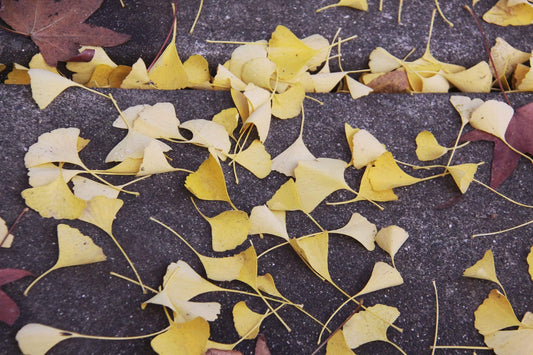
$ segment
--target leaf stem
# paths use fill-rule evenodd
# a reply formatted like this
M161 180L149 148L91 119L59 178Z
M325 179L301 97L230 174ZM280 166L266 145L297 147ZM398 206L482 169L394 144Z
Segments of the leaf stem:
M204 0L200 0L200 4L194 21L189 31L190 34L192 34L199 18L203 7Z
M488 189L492 192L503 198L512 203L522 207L529 208L533 208L533 206L529 205L523 204L512 199L506 196L494 189L480 181L474 178L473 181Z
M495 235L506 232L521 228L522 227L526 226L533 223L533 219L529 221L516 226L502 230L500 230L495 232L485 233L475 234L470 238L474 238L480 236L486 236Z
M110 275L113 276L120 278L134 284L141 286L141 284L137 281L133 279L129 278L125 276L114 272L110 272ZM158 292L158 291L148 286L144 285L145 288L150 291L157 294Z
M153 337L163 333L169 330L171 328L169 327L163 329L153 333L142 335L127 337L118 337L98 336L88 335L73 333L74 338L75 337L88 339L109 340L113 340L111 341L120 340L130 340L143 339Z
M139 283L144 294L146 293L146 289L140 277L140 276L133 263L127 254L118 241L114 236L112 233L107 233L119 249L125 258L132 269Z
M31 288L40 280L54 270L57 270L56 265L55 265L49 269L32 281L28 287L27 287L23 293L24 296L27 296Z
M434 289L436 306L436 312L435 331L434 338L431 355L434 355L436 347L438 335L439 317L439 304L438 293L435 280L433 280L432 283Z

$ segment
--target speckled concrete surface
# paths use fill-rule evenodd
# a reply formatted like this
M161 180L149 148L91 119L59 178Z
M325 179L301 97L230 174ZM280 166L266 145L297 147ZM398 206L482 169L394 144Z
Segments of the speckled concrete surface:
M399 201L386 203L382 212L365 201L338 207L320 205L312 214L326 230L344 226L352 213L359 212L380 228L394 223L408 230L410 237L394 259L405 281L404 285L363 296L365 305L384 303L398 308L401 314L396 324L404 329L403 334L389 330L389 337L409 354L427 353L433 341L435 308L432 280L436 281L440 297L439 344L482 345L482 339L473 327L473 312L495 284L461 277L463 270L478 260L489 247L494 251L498 273L518 316L533 308L531 297L533 285L527 273L526 256L533 242L530 227L497 237L470 239L472 233L495 230L530 220L529 210L516 207L475 184L456 204L443 210L436 207L459 195L450 177L398 189ZM183 1L180 7L178 49L184 57L197 53L205 55L211 64L226 61L233 46L205 44L205 39L255 40L268 37L278 23L287 25L301 36L319 33L331 37L340 26L343 38L357 33L358 39L343 46L345 70L365 68L369 52L378 45L401 57L416 47L413 58L423 53L432 6L422 1L405 1L402 24L396 24L397 2L385 1L383 12L377 12L377 1L370 3L370 12L363 13L347 9L333 9L317 15L313 11L329 1L303 2L206 2L194 35L186 34L196 12L197 1ZM12 328L0 323L1 354L18 354L15 333L26 323L37 322L80 333L123 336L151 333L166 326L165 316L155 305L141 311L140 304L148 298L135 286L108 275L110 271L133 276L121 254L103 232L83 222L69 222L100 244L108 257L108 262L59 270L44 278L25 298L21 293L31 281L30 277L2 287L21 306L21 316ZM448 101L450 95L372 95L353 102L346 94L315 95L324 105L307 100L304 142L317 157L350 159L343 131L344 123L371 130L399 160L416 163L414 136L423 129L431 130L443 144L451 144L460 126L460 119ZM105 155L125 134L110 126L117 113L109 101L79 89L69 89L48 108L40 111L32 101L29 87L0 86L1 155L0 164L1 217L10 224L25 206L19 192L28 186L23 156L40 134L61 127L80 127L83 137L92 139L82 156L88 166L101 169ZM148 220L151 215L174 227L203 253L211 255L208 225L194 210L184 186L184 173L172 173L152 177L134 185L140 197L120 196L126 201L114 224L114 232L132 258L144 281L153 288L160 285L167 265L182 258L202 273L197 257L171 234ZM101 10L92 17L90 22L132 34L132 42L108 51L118 63L131 64L140 56L150 62L167 32L170 18L163 2L126 1L127 9L121 9L118 1L105 1ZM339 292L317 279L289 248L281 248L260 260L259 271L272 273L281 292L323 321L345 300ZM12 250L0 250L0 267L21 268L40 274L57 260L56 227L59 221L41 218L33 211L24 216L14 232L16 239ZM456 25L452 29L437 17L432 45L434 55L439 59L468 66L486 58L482 44L461 0L442 3L443 11ZM227 92L182 91L178 92L112 90L121 108L143 103L173 102L181 120L210 117L233 103ZM329 261L332 278L351 295L362 289L376 261L390 261L387 255L378 249L370 253L350 238L331 235ZM294 330L289 334L273 316L266 320L262 328L273 354L309 354L315 349L319 326L289 307L279 312ZM240 185L235 184L230 169L224 164L230 196L238 207L247 211L267 200L286 179L275 172L262 181L239 168ZM149 340L117 342L89 340L69 340L55 347L50 354L151 354ZM223 304L221 319L211 324L211 335L215 341L232 342L238 338L231 324L231 306L242 299L257 311L264 311L262 304L248 298L224 293L198 297ZM25 64L36 50L29 40L0 32L0 62ZM523 159L511 178L499 190L519 201L531 202L532 166ZM298 136L300 119L285 121L274 120L266 146L272 157L280 153ZM457 153L456 163L487 161L478 171L478 180L489 181L491 143L474 143ZM483 24L490 42L499 35L523 50L533 49L533 40L525 28L504 28ZM207 154L198 148L175 145L169 155L176 166L195 170ZM287 221L291 237L316 232L316 227L299 213L289 213ZM374 342L357 349L358 354L396 354L392 345ZM279 242L278 238L253 236L252 240L259 253ZM203 212L212 215L225 209L223 203L198 202ZM514 108L533 101L532 93L510 95ZM338 326L355 308L349 305L333 320L332 327ZM345 175L349 184L356 188L361 174L351 170ZM247 354L253 352L254 342L244 342L237 348ZM351 194L339 192L329 197L329 201L351 198ZM479 14L494 2L485 0L475 8ZM468 96L501 99L498 94ZM242 287L234 283L223 284L232 287Z

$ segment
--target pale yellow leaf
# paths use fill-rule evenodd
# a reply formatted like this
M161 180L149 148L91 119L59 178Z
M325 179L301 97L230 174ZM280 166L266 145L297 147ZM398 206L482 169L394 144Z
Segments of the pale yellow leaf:
M94 54L92 58L89 62L67 62L66 67L69 71L74 72L72 77L74 81L78 83L83 85L87 83L97 65L103 64L114 68L118 66L108 57L103 48L99 47L87 46L83 46L79 49L80 53L86 50L94 50Z
M479 164L467 163L469 164L464 164L452 166L449 166L448 169L458 187L463 194L466 193L469 186L474 179L474 176L477 171Z
M529 266L528 272L529 270L529 274L533 282L533 246L532 246L530 251L527 257L527 261Z
M416 142L417 146L416 151L417 158L421 161L429 161L434 160L442 156L447 152L447 148L440 145L432 133L426 130L419 132L416 138Z
M38 105L40 109L44 109L62 92L66 89L74 86L81 87L83 86L59 75L43 69L29 69L28 73L31 79L32 96Z
M483 303L478 307L474 313L475 317L475 328L483 335L487 335L512 326L519 326L521 323L517 318L511 305L505 296L495 289L493 289Z
M387 335L387 328L399 317L400 313L397 308L381 304L377 304L353 315L343 327L342 331L343 331L348 347L352 349L356 348L363 344L374 341L382 341L389 342Z
M371 163L377 159L381 156L387 151L383 144L380 143L371 133L364 129L360 129L352 135L352 161L353 165L357 170Z
M78 154L78 143L80 131L78 128L71 127L69 128L59 128L43 134L39 136L38 141L29 148L24 158L25 166L28 168L46 163L55 162L60 162L71 163L80 166L84 166Z
M250 145L250 146L234 155L233 157L236 162L251 172L260 179L264 178L270 174L272 162L270 154L266 150L262 142L256 139Z
M396 225L392 225L381 229L377 232L375 239L379 247L387 252L391 257L394 266L394 257L400 248L407 239L409 235L404 229Z
M298 239L289 239L289 243L300 257L310 268L314 272L320 277L333 283L330 275L328 266L329 236L327 232L323 232L314 236Z
M140 57L132 66L132 69L129 74L125 77L120 86L120 88L127 89L156 89L156 87L149 78L145 63Z
M470 118L469 123L475 128L491 134L505 141L505 133L510 121L514 114L514 109L504 102L493 100L486 101L473 111Z
M244 301L240 301L234 305L233 310L232 310L234 326L236 330L240 337L244 337L244 339L253 339L257 337L261 323L265 317L263 314L254 312L248 307Z
M442 74L449 82L462 92L489 93L492 85L492 74L489 66L487 62L483 61L464 71L455 73L446 74Z
M482 259L478 260L475 264L468 268L464 271L463 276L473 278L482 279L494 282L500 285L500 283L497 277L494 262L493 252L489 249L485 253Z
M373 89L361 83L354 79L349 76L346 76L346 80L349 92L353 100L366 96L372 92L373 92Z
M304 141L302 136L300 135L289 147L273 159L271 169L277 171L286 175L294 177L294 170L297 166L300 161L315 160L315 156L311 153L305 145Z
M403 284L403 279L398 270L394 268L388 264L383 262L376 262L369 280L364 287L356 296L359 296L373 292L383 289L396 286Z
M328 231L331 233L335 233L345 235L350 237L356 240L362 244L367 250L371 251L375 249L375 245L374 243L377 231L376 225L368 221L365 217L358 213L353 213L348 223L344 227L334 230Z
M370 53L369 60L369 67L372 73L385 73L390 72L398 68L402 65L402 61L389 53L382 47L378 47Z
M510 25L515 26L525 26L533 24L533 4L532 4L526 0L499 0L492 8L483 15L483 21L501 26L506 26Z
M70 331L66 331L41 324L35 323L29 323L24 326L17 332L16 339L22 353L32 355L43 355L45 354L58 343L64 340L77 337L79 335Z
M250 228L249 233L250 235L257 234L266 234L278 236L288 241L289 239L286 227L286 211L272 211L265 205L253 207L250 214Z
M356 355L350 348L347 344L346 340L344 336L344 332L342 330L338 330L329 340L326 347L326 355Z
M300 114L303 103L305 96L305 91L301 85L294 85L287 90L283 93L279 94L274 94L272 98L272 115L278 118L283 119L287 119L295 117Z
M472 99L466 96L457 95L453 95L450 97L450 101L454 107L460 115L462 123L462 125L466 125L469 121L473 111L475 111L484 101L478 98Z
M161 147L158 141L153 140L144 149L143 160L139 170L136 175L138 176L142 176L170 172L178 170L178 169L171 166L167 160Z
M130 129L124 139L117 144L108 154L105 159L105 163L112 162L118 162L126 160L128 158L138 159L143 157L145 149L153 142L159 145L162 151L165 152L169 151L171 147L164 143L141 133L135 130Z

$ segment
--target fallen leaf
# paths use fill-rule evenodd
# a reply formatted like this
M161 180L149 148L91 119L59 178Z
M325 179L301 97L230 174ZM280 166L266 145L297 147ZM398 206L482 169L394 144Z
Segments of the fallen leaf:
M17 332L16 339L22 353L27 354L44 355L52 348L61 341L78 337L78 334L71 332L36 323L29 323L24 326Z
M502 26L506 26L510 25L515 26L525 26L533 23L533 5L526 0L499 0L492 8L483 15L483 18L486 22Z
M0 290L0 320L10 326L12 326L18 318L20 313L19 309L17 305L7 294ZM0 287L8 283L10 283L27 276L32 276L32 273L25 270L17 269L0 269ZM2 236L6 233L0 233Z
M483 61L464 71L453 73L446 73L442 74L449 82L462 92L478 92L486 93L490 92L492 84L492 74L489 66L487 62Z
M232 311L233 317L234 326L236 330L240 337L244 337L244 339L254 339L258 335L260 326L266 315L252 311L246 304L243 300L235 304Z
M297 166L300 161L305 161L316 160L315 156L311 153L305 145L302 135L299 135L297 139L286 149L272 160L272 164L271 169L277 171L286 175L294 177L294 170Z
M119 45L129 40L130 36L101 27L85 24L84 21L88 18L100 7L102 0L90 0L82 2L72 3L68 1L42 0L41 1L27 0L16 1L10 0L4 0L0 9L0 17L15 30L30 37L39 48L47 63L52 66L56 66L58 61L65 61L77 55L80 45L88 45L109 47Z
M289 243L300 257L317 276L330 282L333 283L333 282L329 273L328 262L328 252L329 236L327 232L323 232L313 236L299 239L293 238L289 239Z
M364 167L378 159L379 157L387 151L383 144L378 141L371 133L363 129L361 129L353 134L351 147L352 151L352 160L353 166L357 169Z
M334 230L329 231L329 233L335 233L345 235L350 237L356 240L362 244L367 250L371 251L375 249L375 238L377 231L375 224L371 223L363 216L358 213L353 213L348 223L344 227Z
M271 170L272 162L270 154L266 150L263 144L260 140L256 139L245 149L232 156L235 162L236 162L254 174L257 178L262 179L266 177L270 174Z
M489 249L485 253L482 259L478 260L475 264L468 268L464 271L463 276L473 278L482 279L494 282L501 286L501 284L497 277L494 262L493 252Z
M516 330L502 330L485 336L484 339L486 345L493 349L496 354L501 355L530 355L533 351L533 329L518 329Z
M322 11L328 8L342 6L348 7L364 11L368 11L368 5L367 0L339 0L339 2L335 4L328 5L324 7L317 10L315 11L318 12Z
M374 89L359 82L349 76L346 76L346 80L349 92L353 100L369 95L372 91L373 93Z
M269 208L274 211L294 211L302 209L295 181L291 178L280 187L274 194L266 203Z
M259 234L267 234L281 237L287 241L290 239L286 228L286 211L274 211L270 209L265 205L260 206L256 206L252 208L249 219L250 221L250 228L249 233L250 235Z
M504 102L493 100L486 101L473 111L470 117L469 122L473 127L477 129L493 135L499 138L503 141L505 141L505 135L510 121L514 114L514 109Z
M469 186L474 179L474 176L477 171L479 164L467 163L469 164L465 164L450 166L447 168L450 173L456 184L459 188L462 194L466 193Z
M149 77L146 65L143 60L140 58L132 65L131 70L123 80L119 88L128 89L156 89L156 87Z
M207 342L210 335L210 330L208 322L199 317L182 324L171 322L168 330L152 339L151 344L153 350L160 355L187 354L201 354L205 353Z
M40 109L44 109L62 92L66 89L73 86L83 87L83 86L59 75L42 69L31 69L27 71L31 81L32 96L38 105Z
M368 87L372 88L375 93L408 93L411 91L410 86L406 72L403 70L394 70L394 71L377 75L369 74L363 76L364 81Z
M353 297L359 296L386 288L397 286L403 284L403 279L397 269L392 267L386 263L382 262L376 262L373 269L369 280L362 290Z
M533 247L531 247L531 249L527 257L527 261L529 266L529 274L533 282Z
M8 235L8 231L9 231L5 221L1 218L0 219L0 247L6 248L10 248L15 237L11 234Z
M356 355L350 348L347 344L344 334L343 330L337 330L334 334L329 340L327 344L326 351L326 355Z
M266 338L264 334L259 334L259 335L257 339L255 350L255 355L271 355L271 353L268 347L266 342Z
M99 47L89 46L82 46L79 50L80 53L86 50L91 50L94 52L93 56L89 62L67 62L66 67L69 71L73 72L72 79L74 82L84 85L88 82L93 72L98 65L106 65L115 69L117 66L108 56L105 52L103 48Z
M398 166L391 153L388 151L379 156L369 168L368 178L374 190L379 191L392 189L396 187L411 185L421 181L421 179L408 175Z
M495 64L496 70L501 77L507 78L513 73L515 69L518 64L523 63L529 59L531 53L524 52L514 48L507 42L503 38L497 37L495 41L495 45L492 47L490 52ZM495 78L496 74L492 68L491 69Z
M392 225L387 227L380 229L377 233L375 237L376 242L380 248L386 251L391 257L393 266L395 266L394 261L394 257L397 252L407 239L409 235L404 229L396 225Z
M289 119L294 117L300 114L303 103L305 96L305 91L301 85L292 85L289 89L282 93L274 94L272 97L272 115L278 118L283 119Z
M522 324L517 318L511 305L506 297L494 288L489 294L482 304L478 307L474 313L475 317L475 328L483 335L487 335L512 326L518 326Z
M416 142L417 146L416 151L417 158L421 161L429 161L434 160L444 155L448 150L447 148L440 145L432 133L428 131L424 130L418 134L416 138Z

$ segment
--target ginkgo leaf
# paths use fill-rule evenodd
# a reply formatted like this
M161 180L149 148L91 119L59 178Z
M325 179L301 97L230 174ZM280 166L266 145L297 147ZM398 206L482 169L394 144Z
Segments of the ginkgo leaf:
M268 208L274 211L293 211L302 209L295 181L291 178L279 188L267 203Z
M483 335L487 335L512 326L518 326L522 323L517 318L511 305L506 297L497 290L495 289L490 292L488 297L484 301L476 310L474 313L475 317L475 328Z
M253 111L246 119L241 130L242 131L252 125L256 127L260 141L265 142L269 134L272 113L271 110L271 106L270 102L266 102Z
M243 65L248 62L254 59L259 58L267 58L267 43L264 39L239 46L232 52L230 61L228 69L238 77L241 77L242 69Z
M472 112L469 122L474 128L491 134L505 141L505 133L510 121L514 114L514 109L504 102L493 100L488 100L482 104Z
M141 158L127 158L122 161L109 169L99 171L97 172L103 174L118 175L136 175L140 169L143 159Z
M383 144L380 143L371 133L364 129L360 129L352 135L352 161L353 165L357 170L369 164L377 159L381 156L387 151Z
M80 216L86 205L85 201L75 196L69 188L63 178L61 173L56 179L49 184L23 190L21 194L28 206L38 212L42 217L47 218L52 217L56 219L75 219Z
M483 15L483 18L486 22L502 26L509 26L507 25L518 26L529 25L533 23L533 5L526 0L516 0L512 1L508 0L499 0L492 8Z
M149 78L156 86L159 90L173 90L185 88L189 82L186 70L178 54L176 46L176 19L175 17L174 22L172 39L161 55L152 66L152 67L148 73Z
M372 88L365 85L357 81L349 76L346 76L346 80L348 88L349 91L351 96L354 100L368 95L375 90L372 89Z
M155 89L156 87L150 79L147 70L146 65L140 57L132 66L130 73L125 77L120 86L120 88L127 89Z
M64 169L52 163L46 163L34 166L33 166L28 169L29 182L30 186L34 187L46 185L52 182L58 178L61 174L63 178L67 183L80 174L85 172L84 170L70 169Z
M266 57L261 57L253 58L249 60L242 65L241 72L241 79L246 83L252 83L262 88L271 89L271 80L273 75L276 71L276 65Z
M112 72L114 68L110 66L103 64L99 64L101 65L96 66L93 71L89 80L84 86L98 88L109 87L109 77Z
M489 347L493 349L496 354L501 355L528 355L533 353L533 343L531 340L533 337L533 329L518 329L516 330L504 330L489 334L484 337L485 344Z
M377 230L376 225L368 221L365 217L358 213L353 213L348 223L344 227L334 230L329 231L329 233L335 233L345 235L350 237L356 240L362 244L367 250L371 251L375 249L375 245L374 243Z
M353 315L342 328L346 342L349 348L353 349L358 347L363 344L374 341L380 341L389 342L386 332L389 326L399 317L400 313L397 308L381 304L377 304Z
M112 225L117 213L123 205L123 201L116 198L110 198L103 196L96 196L87 202L86 206L79 218L81 220L99 227L109 235L112 235Z
M528 256L527 254L527 263L529 266L529 277L530 275L532 282L533 280L533 247L531 247L531 251L530 249Z
M388 52L382 47L378 47L372 51L369 56L369 67L372 73L387 73L392 71L400 67L402 62L401 60L395 57Z
M104 261L107 259L102 250L99 246L95 245L91 238L82 234L78 229L70 227L64 224L59 224L57 227L59 254L57 261L54 266L53 266L33 281L27 288L24 293L26 295L35 284L46 275L52 271L61 268L72 266L82 265Z
M223 126L230 137L232 137L233 133L237 126L239 121L239 115L238 110L234 107L223 110L214 116L212 120L217 123Z
M174 311L174 322L179 323L185 323L192 320L197 317L201 317L207 321L216 321L221 310L221 304L217 302L195 302L178 300L174 299L171 305L165 305Z
M262 142L256 139L250 145L250 146L234 155L233 159L238 163L254 174L258 178L262 179L269 175L271 171L272 160L270 154L266 150Z
M342 6L350 7L356 9L364 11L368 11L368 5L367 0L339 0L339 2L335 4L328 5L320 9L316 10L316 12L319 12L328 8Z
M293 238L289 239L289 243L300 257L310 268L314 272L320 277L332 283L333 282L329 273L328 262L328 250L329 236L327 232L323 232L314 236L298 239Z
M400 248L407 239L409 235L404 229L396 225L392 225L387 227L383 228L377 232L375 239L380 248L386 251L391 257L393 266L395 266L394 261L394 257Z
M447 148L440 145L432 133L426 130L419 132L416 138L416 142L417 146L416 151L417 158L421 161L429 161L434 160L442 156L447 152Z
M355 199L355 201L360 201L367 200L380 202L393 201L398 200L398 197L394 192L392 188L376 191L374 189L369 177L370 173L373 169L373 168L370 164L365 170L361 179L358 194Z
M258 289L271 295L276 296L280 298L284 298L281 294L277 289L273 278L269 273L264 274L266 275L258 275L257 278L257 287Z
M347 344L344 334L343 330L337 330L334 334L329 340L326 347L326 355L356 355L350 348Z
M309 150L305 145L302 135L299 135L297 139L286 149L272 160L272 164L271 169L277 171L286 175L294 177L294 170L297 166L300 161L315 160L315 157Z
M188 141L189 143L198 144L205 147L212 147L227 154L231 147L230 139L225 127L213 121L202 119L195 119L184 122L180 126L180 128L189 130L193 134L192 138ZM225 159L226 157L221 154L220 158Z
M161 147L158 141L152 141L145 147L143 157L142 163L136 175L138 176L142 176L170 172L179 170L179 169L172 167L167 160Z
M127 134L108 154L105 159L105 163L112 162L119 162L129 158L137 159L138 158L142 158L144 155L145 148L153 142L157 143L164 153L172 149L171 147L164 143L141 133L135 130L129 129Z
M52 348L61 341L77 337L76 333L71 332L36 323L29 323L24 326L17 332L16 339L22 353L36 355L44 355Z
M188 86L195 88L202 88L206 89L210 88L210 84L211 76L209 70L209 66L207 60L203 56L199 55L193 55L188 58L183 64L187 76L188 82Z
M272 35L268 45L268 57L272 62L276 64L278 76L280 81L290 81L299 74L307 69L307 64L315 55L318 52L306 45L299 39L287 28L281 25L278 25Z
M258 234L266 234L278 236L288 241L289 239L288 233L286 227L286 211L274 211L270 209L266 205L256 206L252 208L249 219L250 223L249 235Z
M322 73L314 74L310 76L313 84L313 92L320 93L327 93L331 92L338 83L347 75L343 72L335 72L333 73Z
M257 109L261 106L265 104L270 102L272 95L270 91L260 87L250 82L243 93L244 96L247 100L248 105L248 109L250 113Z
M82 87L83 86L59 75L43 69L29 69L28 73L31 79L32 96L38 105L40 109L44 109L62 92L66 89L73 86Z
M119 190L93 180L89 179L80 176L76 176L72 178L73 188L74 195L86 201L90 200L97 196L104 196L110 199L116 199L120 192Z
M265 315L253 311L248 307L244 301L240 301L234 305L233 310L232 310L234 326L236 330L240 337L244 337L244 339L253 339L257 337L261 323L264 319Z
M93 72L95 68L99 65L103 64L109 66L113 68L118 67L107 55L102 47L86 46L82 46L79 50L80 54L81 53L86 50L92 50L94 53L90 61L88 62L67 62L66 67L68 70L74 73L72 76L73 81L83 85L87 83Z
M485 253L482 259L478 260L475 264L468 268L464 271L463 276L473 278L482 279L494 282L501 286L501 284L497 277L494 262L493 252L489 249Z
M222 65L220 63L217 68L217 72L214 78L213 77L212 85L215 90L220 89L233 89L241 91L245 90L246 84L238 77L229 70Z
M180 133L178 127L180 123L176 115L174 105L168 102L159 102L152 106L148 105L142 105L143 109L138 112L138 115L133 122L133 129L153 138L165 138L184 139Z
M460 115L462 121L462 125L465 125L469 123L472 112L476 110L484 101L478 98L472 99L466 96L456 95L450 96L450 101L454 107Z
M351 190L344 179L344 173L347 163L339 159L323 158L319 158L315 160L300 161L294 171L296 179L296 188L303 212L310 213L323 200L332 193L340 189L346 189Z
M199 317L182 324L171 322L169 329L165 332L155 337L151 340L151 345L153 350L160 355L185 354L202 354L205 352L208 339L210 335L210 330L208 322Z
M78 154L78 145L80 130L77 128L71 127L69 128L59 128L43 134L39 136L38 141L31 146L30 147L24 158L26 168L28 168L46 163L57 162L71 163L80 166L84 166Z
M528 60L530 56L530 53L524 52L514 48L500 36L495 39L495 45L491 49L491 55L494 61L495 67L499 75L505 78L510 76L513 72L518 64L522 63ZM496 72L495 74L493 70L493 76L496 77Z
M446 73L442 74L449 82L462 92L478 92L489 93L492 85L492 76L490 68L487 62L483 61L464 71L453 73Z
M469 186L474 179L474 176L477 171L479 164L467 163L469 164L464 164L452 166L449 166L448 169L458 187L463 194L466 193Z
M515 83L515 89L523 91L533 91L533 72L532 68L533 58L533 54L530 58L530 67L525 66L520 64L517 67L514 74L513 79Z
M195 204L196 209L211 226L212 246L213 250L221 252L234 249L245 241L250 231L250 220L246 212L235 210L225 211L213 217L208 217L201 213Z
M224 175L218 159L214 157L210 154L209 156L200 166L195 172L188 175L185 181L185 187L199 199L208 200L216 200L225 201L233 205L227 191Z
M403 284L403 279L398 270L394 268L388 264L383 262L376 262L369 280L362 290L355 296L359 296L373 292L383 289L396 286Z
M274 94L272 97L272 115L278 118L283 119L289 119L294 117L300 114L302 106L305 96L305 91L301 85L294 85L284 92L280 94Z
M396 187L411 185L421 181L423 179L416 178L407 174L398 166L391 153L387 151L380 156L373 164L370 169L368 177L374 190L379 191L392 189Z
M140 113L144 110L149 108L152 106L145 104L140 104L142 105L137 105L129 107L121 112L115 120L112 125L117 128L126 129L133 127L134 121L138 118Z

